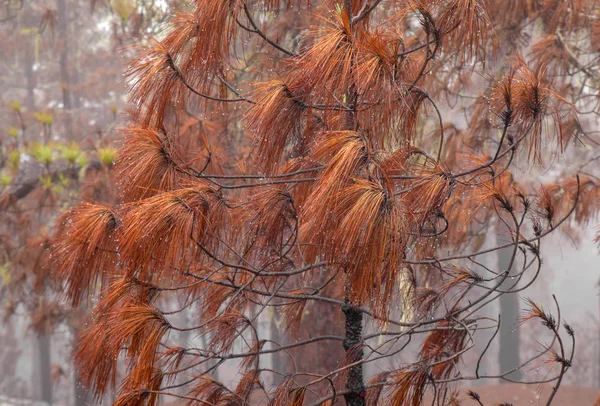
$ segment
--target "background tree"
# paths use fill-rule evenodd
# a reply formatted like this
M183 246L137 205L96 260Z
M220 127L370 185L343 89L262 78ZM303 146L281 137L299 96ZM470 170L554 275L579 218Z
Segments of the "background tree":
M592 49L598 25L594 2L514 3L519 20L512 20L501 3L466 0L288 4L215 0L192 3L170 19L161 38L152 40L128 69L133 110L119 159L118 174L124 203L113 207L86 203L71 210L63 223L54 256L73 305L103 287L77 355L83 379L100 398L116 382L118 354L124 349L128 373L120 385L117 404L154 404L161 394L203 403L324 404L344 400L352 406L368 403L420 404L429 388L438 404L454 401L454 382L490 378L510 379L516 370L544 360L550 370L543 382L557 381L546 402L551 403L574 357L574 330L561 320L559 307L551 313L531 301L520 321L541 320L549 337L537 355L497 374L480 374L479 366L502 323L500 319L481 315L487 305L528 289L542 269L540 242L571 216L581 224L596 215L596 177L569 177L579 169L558 165L556 155L566 150L565 159L577 153L578 162L593 162L593 153L576 147L578 142L596 142L579 116L598 101L594 90L596 50ZM517 39L538 23L556 39L523 57ZM523 166L557 168L552 182L540 187L523 173ZM173 345L171 333L191 331L205 338L203 347ZM272 307L283 330L275 340L258 325ZM459 364L485 330L495 331L466 368ZM310 352L328 347L324 363L304 365L297 355ZM492 248L480 248L491 226L502 239ZM214 379L214 371L238 372L234 385ZM190 307L198 318L180 327L174 319ZM279 352L290 360L274 370L270 356ZM483 259L504 250L503 260L495 267ZM384 372L364 371L373 364ZM191 370L195 376L180 378Z
M3 375L2 395L31 397L48 402L74 403L86 399L72 380L69 365L70 342L82 323L85 307L72 308L64 303L60 290L50 279L49 233L57 216L76 199L90 199L113 204L119 201L110 175L117 149L112 144L124 87L122 81L123 60L113 57L116 50L138 38L141 32L151 32L157 20L163 19L166 9L152 4L128 1L112 5L97 1L92 10L88 2L54 0L50 1L3 1L0 29L3 73L0 85L2 119L0 141L0 268L2 272L1 295L8 324L4 335L2 350L6 365ZM37 334L37 347L32 350L14 337L28 335L21 331L24 323L28 331ZM32 352L37 354L31 367L33 376L29 385L21 379Z

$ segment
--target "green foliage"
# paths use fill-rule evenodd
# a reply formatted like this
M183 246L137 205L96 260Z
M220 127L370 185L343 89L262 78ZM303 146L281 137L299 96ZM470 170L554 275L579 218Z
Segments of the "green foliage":
M13 109L13 110L17 112L21 112L21 109L22 107L20 102L16 100L15 100L8 103L9 107Z
M137 10L137 5L135 0L111 0L110 5L114 12L118 14L122 21L127 21L133 14Z
M89 164L89 160L87 155L85 152L81 152L77 160L77 164L83 169L84 168Z
M12 180L12 176L10 174L3 172L1 173L0 174L0 184L4 187L9 186Z
M43 187L50 188L52 185L52 177L47 175L43 175L38 178L39 182Z
M38 30L37 28L23 28L20 30L20 34L25 36L29 35L33 35L37 34Z
M82 152L79 146L76 142L72 142L67 145L62 145L59 147L60 153L60 157L66 160L71 165L76 164L80 157Z
M7 286L10 284L11 280L11 272L10 274L8 263L3 263L5 264L0 265L0 280L3 286Z
M8 165L11 170L16 171L20 168L19 167L21 152L18 150L13 150L9 152L8 157Z
M117 154L117 150L113 147L107 146L108 147L100 148L98 151L99 157L102 164L108 167L111 167L114 163Z
M12 126L6 129L9 136L16 139L18 138L20 134L20 130L16 127Z
M44 165L49 165L53 163L55 159L54 158L54 151L49 145L36 143L32 148L32 154L36 160L40 163Z
M36 112L35 111L34 116L41 124L50 126L53 122L53 114L49 112Z
M84 179L89 161L87 154L85 152L81 152L77 160L77 164L79 167L78 177L80 180Z
M58 178L60 185L61 185L66 188L70 183L70 178L61 173L59 173Z

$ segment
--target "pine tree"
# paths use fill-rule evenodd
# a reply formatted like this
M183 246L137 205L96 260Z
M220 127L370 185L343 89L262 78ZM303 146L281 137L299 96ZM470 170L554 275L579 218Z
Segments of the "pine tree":
M427 0L317 2L228 0L197 0L177 11L160 36L139 47L139 55L127 69L131 110L116 168L123 203L113 206L86 202L67 212L54 250L58 276L74 306L93 297L97 302L76 354L83 384L90 386L98 399L115 388L120 354L128 372L120 383L116 405L154 405L162 395L194 404L229 405L373 404L420 405L428 391L439 404L456 400L455 383L466 380L509 377L513 370L484 375L479 369L496 332L465 369L459 361L472 353L482 331L498 331L502 320L481 315L502 296L521 294L535 281L542 267L541 241L573 218L582 224L597 213L597 178L572 175L551 154L584 154L576 144L595 141L585 130L583 107L596 103L587 83L597 83L595 42L599 27L593 1L549 2L541 7L536 1ZM548 398L550 404L574 358L574 330L560 319L560 313L531 302L519 321L541 320L552 340L519 369L546 356L555 386ZM523 173L522 166L556 168L562 175L542 187ZM177 345L177 332L202 337L203 346ZM528 56L522 55L532 25L543 27ZM484 260L502 250L506 267L495 268ZM495 247L482 248L482 241L493 232L504 238ZM189 310L196 318L188 325L177 325L177 314ZM258 326L267 318L277 334Z

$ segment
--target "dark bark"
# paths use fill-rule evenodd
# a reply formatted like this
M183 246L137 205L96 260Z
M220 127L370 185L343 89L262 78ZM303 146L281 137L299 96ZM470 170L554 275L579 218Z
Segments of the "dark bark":
M343 344L347 357L347 361L351 364L363 359L363 353L361 341L362 339L362 331L363 313L349 303L347 296L342 309L345 319L345 339ZM362 363L350 368L347 378L346 387L350 392L344 395L347 406L365 406L365 388Z

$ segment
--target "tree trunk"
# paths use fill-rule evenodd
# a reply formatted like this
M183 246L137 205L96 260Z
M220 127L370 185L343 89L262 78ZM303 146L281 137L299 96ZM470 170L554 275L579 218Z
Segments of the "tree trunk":
M81 62L78 54L80 38L76 35L70 38L71 43L70 45L72 50L75 50L71 54L75 56L72 60L73 69L69 73L68 77L70 86L69 90L70 94L72 107L76 110L81 109L81 98L80 92L73 91L77 89L81 79L81 72L85 72L85 70L81 68ZM77 25L80 20L80 8L76 1L71 7L73 7L73 20L74 32L76 32L82 28Z
M91 404L91 403L88 398L89 392L88 388L86 388L82 385L78 383L78 375L76 372L75 377L75 406L87 406Z
M36 341L37 347L37 364L34 373L38 379L34 381L34 385L38 385L38 388L34 388L40 401L44 402L50 405L52 404L52 393L51 348L51 335L52 330L49 320L46 320L42 326L37 331ZM43 306L43 296L39 298L40 306ZM42 294L46 291L44 290Z
M45 331L46 332L41 332L37 338L39 362L40 390L40 400L50 405L52 404L52 390L51 367L51 337L49 333Z
M500 374L520 366L520 350L519 329L517 325L519 314L519 300L517 294L504 294L500 296L499 302L501 318L501 324L499 332L499 362ZM511 246L498 251L498 270L502 272L508 269L512 257L513 249ZM522 377L521 371L517 370L505 376L513 380L520 380ZM514 282L509 277L502 286L502 289L509 289ZM514 273L515 263L509 271L509 275ZM502 383L508 383L507 381L501 380Z
M350 303L347 295L342 309L345 319L345 338L343 345L346 352L347 360L350 364L359 361L363 358L363 351L361 346L363 314L352 305ZM346 389L351 391L344 395L347 406L365 406L365 386L363 376L363 369L362 364L350 367L346 382Z
M596 339L597 358L598 362L596 365L596 383L598 388L600 388L600 338L599 336L597 341ZM600 317L600 296L599 299L599 309L598 307L599 312L598 314ZM597 329L597 334L600 334L600 329ZM599 288L600 286L600 279L597 285Z
M25 49L24 67L26 80L27 93L26 102L26 106L29 111L35 111L35 77L33 67L34 61L34 57L33 50L29 49Z
M69 44L68 39L68 22L66 4L66 0L57 0L57 6L59 21L59 29L60 39L62 42L60 48L60 69L61 85L63 93L63 108L65 112L65 127L68 139L70 139L72 135L72 129L71 110L72 108L71 95L68 59Z
M327 340L304 347L293 348L280 355L285 362L282 370L291 373L298 371L322 375L326 375L339 367L339 362L344 356L344 352L338 341ZM339 313L336 305L319 301L315 301L306 305L303 311L302 320L295 335L291 331L282 338L282 343L289 344L297 340L303 340L320 336L333 335L344 336L343 314ZM335 298L336 293L333 285L327 290L322 291L325 296L330 295ZM325 283L324 274L312 281L316 284ZM323 386L316 390L326 390L330 383L322 382ZM305 400L309 403L317 399L310 399L308 392ZM298 380L300 385L305 384L304 380ZM295 369L290 370L291 366ZM281 332L281 336L285 335Z
M74 406L87 406L93 403L91 401L90 390L80 383L79 374L76 366L73 370L74 370ZM78 348L78 335L81 330L77 327L73 327L72 331L74 339L74 348Z
M272 309L270 309L269 334L269 339L279 345L281 345L283 341L283 336L280 331L280 313ZM273 370L282 372L286 369L284 355L280 352L273 352L270 357L271 361L271 367ZM281 375L272 374L273 380L271 384L274 388L281 384L283 379Z

